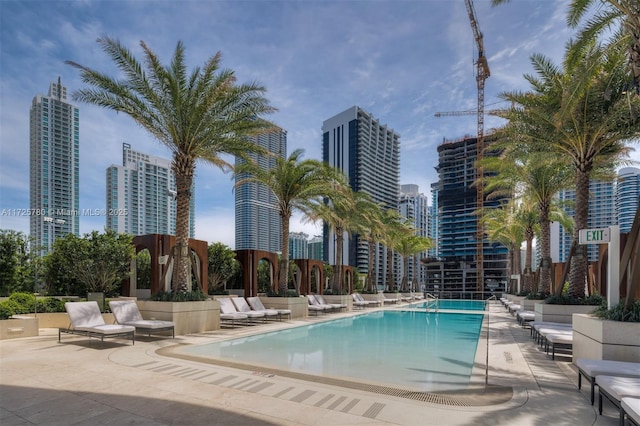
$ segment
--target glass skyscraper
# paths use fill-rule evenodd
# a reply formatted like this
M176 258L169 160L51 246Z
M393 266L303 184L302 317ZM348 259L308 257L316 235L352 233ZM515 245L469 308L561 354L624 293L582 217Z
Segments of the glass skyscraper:
M121 233L127 233L133 235L162 234L175 235L176 209L176 185L174 173L171 168L171 160L151 155L131 149L131 145L123 142L123 166L113 165L106 170L106 227ZM195 232L195 183L191 190L189 235L193 239Z
M51 82L47 96L35 95L30 110L30 233L36 247L44 254L50 251L55 239L69 233L79 235L79 109L67 101L67 89L58 77L57 82Z
M260 250L277 253L282 251L282 229L277 200L270 189L260 183L251 182L235 188L235 250ZM285 130L278 128L269 132L258 135L250 138L254 143L265 149L273 155L265 155L251 154L250 158L266 170L276 167L276 157L285 158L287 147L287 134ZM238 175L235 180L243 179L244 175ZM236 164L243 160L236 159Z
M640 207L640 169L632 167L626 167L618 171L618 179L616 185L616 208L618 220L618 224L620 228L620 233L626 233L630 232L636 212Z
M399 195L399 170L400 166L399 135L358 106L354 106L324 121L322 128L323 136L323 161L343 171L348 177L353 191L359 191L369 194L375 202L382 203L388 208L397 210ZM358 241L357 236L351 239L345 234L343 253L343 265L357 266L360 272L367 273L369 245L364 241ZM374 266L379 283L382 283L387 274L386 249L378 243L374 255ZM324 260L331 264L335 264L335 243L329 244L335 240L332 230L324 230Z

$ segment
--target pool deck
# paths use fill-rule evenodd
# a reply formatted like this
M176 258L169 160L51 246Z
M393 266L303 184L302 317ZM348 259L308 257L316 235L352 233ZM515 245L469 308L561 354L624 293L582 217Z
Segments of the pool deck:
M500 303L490 303L489 361L488 380L489 385L513 387L513 397L505 402L485 406L474 404L454 405L377 393L275 374L264 370L239 369L219 364L206 364L160 355L157 350L170 351L174 345L201 344L226 338L308 324L328 319L358 314L362 311L314 317L170 338L137 338L134 346L119 339L100 342L79 336L63 335L61 344L56 329L41 329L39 337L0 341L0 422L3 426L20 425L126 425L415 425L618 425L618 410L606 400L602 417L597 412L597 403L592 407L589 402L589 385L577 390L577 374L568 357L558 356L554 362L529 338L529 329L522 329ZM487 396L478 393L477 402ZM474 399L468 395L460 401Z

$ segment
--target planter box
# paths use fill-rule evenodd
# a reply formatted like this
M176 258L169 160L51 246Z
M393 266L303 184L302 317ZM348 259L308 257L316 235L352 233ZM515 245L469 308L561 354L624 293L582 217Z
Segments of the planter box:
M598 306L582 305L563 305L540 303L535 303L535 321L555 322L562 323L571 324L573 314L591 314Z
M280 309L288 309L292 311L291 318L304 318L309 316L308 311L308 301L306 297L274 297L260 296L260 299L265 307L265 308Z
M65 328L69 327L70 323L68 315L66 312L62 312L58 313L46 313L28 314L28 317L37 319L39 323L39 328ZM103 313L102 316L106 324L111 324L115 323L115 319L112 313Z
M346 304L347 306L346 310L348 311L352 311L353 309L353 301L351 295L322 295L326 302L330 304L332 303L335 304Z
M591 315L575 314L573 318L573 361L579 358L584 358L600 360L610 360L632 362L640 362L640 323L631 323L600 319Z
M16 317L4 320L0 320L0 340L27 337L32 337L39 336L38 320L32 317L16 316Z
M170 321L175 322L175 335L182 335L216 330L220 329L220 303L214 300L185 302L145 301L137 300L137 304L143 318Z
M531 311L535 311L535 304L538 303L543 304L546 302L543 300L537 300L523 299L520 303L523 309L526 310Z

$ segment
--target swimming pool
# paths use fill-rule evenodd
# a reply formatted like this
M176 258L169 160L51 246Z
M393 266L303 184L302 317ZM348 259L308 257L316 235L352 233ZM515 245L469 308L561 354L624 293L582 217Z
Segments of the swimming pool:
M183 351L192 356L210 358L320 376L353 380L385 385L407 387L421 391L430 391L466 388L469 384L483 318L482 314L432 313L409 311L380 311L371 313L237 339L189 347Z
M438 310L466 310L481 311L485 310L485 300L467 300L445 299L437 299L437 304ZM432 309L435 307L436 298L431 300L409 305L408 307L415 308L421 308L426 309L427 305Z

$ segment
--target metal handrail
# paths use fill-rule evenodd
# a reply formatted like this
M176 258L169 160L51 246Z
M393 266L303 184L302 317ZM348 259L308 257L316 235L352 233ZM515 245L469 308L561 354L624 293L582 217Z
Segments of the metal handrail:
M427 313L430 312L430 308L429 301L434 299L435 303L435 312L438 312L439 306L439 301L438 297L430 293L425 293L425 308Z

